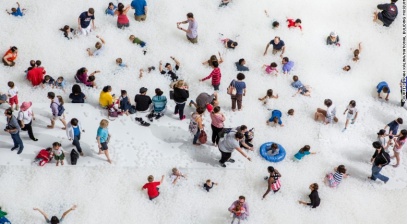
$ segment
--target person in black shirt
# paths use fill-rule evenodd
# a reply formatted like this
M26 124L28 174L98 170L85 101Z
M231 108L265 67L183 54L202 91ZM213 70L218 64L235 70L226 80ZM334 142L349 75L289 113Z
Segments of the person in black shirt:
M379 12L375 12L374 15L374 20L372 21L376 22L378 20L382 21L383 22L383 26L389 27L391 24L396 18L398 14L398 9L396 5L394 4L398 1L396 0L391 0L391 3L389 4L381 4L377 5L377 8L383 11Z
M150 106L152 102L151 98L150 97L146 95L147 89L148 88L142 87L139 92L140 92L140 94L135 95L136 111L145 111L149 110Z
M163 70L162 66L162 62L160 60L159 66L159 70L161 74L170 76L170 77L173 83L174 82L178 80L178 75L177 77L176 71L179 70L180 63L175 57L171 56L171 59L175 61L176 64L175 69L173 69L171 64L170 63L166 63L164 67L165 67L166 70Z
M204 189L208 192L215 186L213 185L217 185L217 183L213 182L212 182L209 178L203 186Z
M72 103L84 103L86 98L85 94L83 93L82 93L80 85L76 84L75 83L72 87L72 92L69 96L69 97L72 101Z
M381 174L380 173L380 172L384 166L388 165L390 161L390 157L388 153L386 152L385 151L382 145L379 141L377 141L372 144L375 149L376 149L374 154L371 159L372 165L373 163L372 170L372 175L368 178L372 180L380 179L381 180L386 184L389 179L389 178Z
M300 200L299 203L302 204L310 206L313 208L315 208L319 206L320 204L320 200L318 192L318 189L319 187L317 183L314 183L310 185L309 188L311 190L311 194L309 196L311 202L309 203L305 202Z
M173 100L174 100L176 104L174 114L179 114L180 121L181 120L182 120L186 118L186 117L184 114L184 110L186 102L189 97L189 95L188 86L186 85L185 84L183 80L179 80L173 87L174 87L174 95Z

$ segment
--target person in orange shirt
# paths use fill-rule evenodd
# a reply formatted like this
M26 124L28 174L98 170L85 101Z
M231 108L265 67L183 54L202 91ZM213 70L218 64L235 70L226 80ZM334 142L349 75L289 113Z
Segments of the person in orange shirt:
M9 66L11 67L15 65L15 61L18 55L18 51L17 47L13 46L4 54L2 60L5 66Z

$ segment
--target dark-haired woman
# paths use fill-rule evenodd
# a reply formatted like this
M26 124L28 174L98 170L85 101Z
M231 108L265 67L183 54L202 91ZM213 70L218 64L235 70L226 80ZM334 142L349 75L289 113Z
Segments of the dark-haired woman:
M5 66L9 66L11 67L15 65L15 61L18 55L18 51L17 47L13 46L4 54L4 55L2 59L3 63Z
M402 148L406 141L407 135L407 130L405 129L403 129L397 137L397 138L394 142L395 144L393 149L394 153L394 156L391 158L396 158L397 163L394 165L392 166L395 167L395 168L399 166L400 162L400 155Z
M123 29L121 28L128 27L129 27L129 20L127 16L128 15L126 15L130 8L130 5L126 6L126 7L121 3L118 4L118 8L114 13L117 17L118 15L117 23L117 27Z
M310 185L309 188L311 190L311 194L309 196L311 202L308 203L300 200L299 203L302 204L310 206L313 208L315 208L319 206L320 204L320 200L318 192L319 187L317 183L314 183Z
M267 180L268 180L268 188L264 195L263 196L263 200L272 189L274 193L275 193L279 191L281 187L281 184L279 178L281 178L281 175L278 170L273 167L274 166L269 166L267 169L269 173L269 177L264 178Z
M110 108L114 103L114 98L111 93L112 89L112 87L110 86L105 86L102 90L100 94L99 101L100 106L103 108Z
M84 67L81 67L77 72L75 76L75 79L77 83L82 83L89 87L97 88L95 81L95 74L99 73L101 72L97 70L93 72L88 76L87 72L89 71Z
M72 39L75 35L75 30L69 26L67 25L64 26L64 27L59 30L62 31L64 35L64 37L68 39L68 40Z
M68 213L76 209L77 206L75 205L73 205L70 209L64 212L61 218L62 219L58 219L56 216L52 216L50 221L48 217L48 216L45 212L40 209L36 208L33 208L33 210L40 212L44 217L47 223L56 224L62 223L63 219L65 218Z
M72 92L69 96L69 97L72 101L72 103L84 103L86 98L85 94L82 91L80 85L76 84L75 83L72 87Z
M245 75L242 73L238 73L237 76L237 80L233 80L229 85L236 89L236 93L235 95L231 95L232 107L232 111L236 111L236 104L239 111L243 110L242 109L242 100L246 93L246 85L244 81L243 80L245 79Z

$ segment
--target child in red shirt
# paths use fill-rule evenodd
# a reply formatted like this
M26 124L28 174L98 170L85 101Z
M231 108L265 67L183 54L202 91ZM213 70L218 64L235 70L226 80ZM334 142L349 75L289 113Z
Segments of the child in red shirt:
M299 27L302 32L302 28L301 24L303 22L299 19L296 19L295 21L292 19L287 19L288 24L288 28L295 27L293 28L298 27Z
M142 188L142 190L147 189L147 193L149 197L150 201L151 200L159 196L159 190L158 186L162 183L164 179L164 175L162 175L162 178L160 182L152 182L154 181L154 177L151 175L149 176L148 177L148 182L150 183L146 183Z

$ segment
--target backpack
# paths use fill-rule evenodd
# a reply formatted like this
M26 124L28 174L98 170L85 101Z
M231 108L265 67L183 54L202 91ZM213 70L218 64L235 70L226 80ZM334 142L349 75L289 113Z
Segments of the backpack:
M219 135L218 133L219 138L224 138L226 134L230 133L231 131L232 133L232 128L223 128L219 133Z
M56 102L52 102L58 105L58 112L57 116L62 116L65 110L65 107L64 109L63 105L55 103Z
M203 130L201 130L199 137L199 141L201 144L205 144L207 141L207 135L205 131Z
M383 167L389 164L390 162L390 156L387 152L383 151L382 154L384 158L388 161L386 164L382 165L382 167Z
M136 112L136 108L133 104L128 111L130 114L135 114Z
M71 160L71 165L76 165L77 163L77 161L79 157L79 153L74 149L73 148L70 154Z

